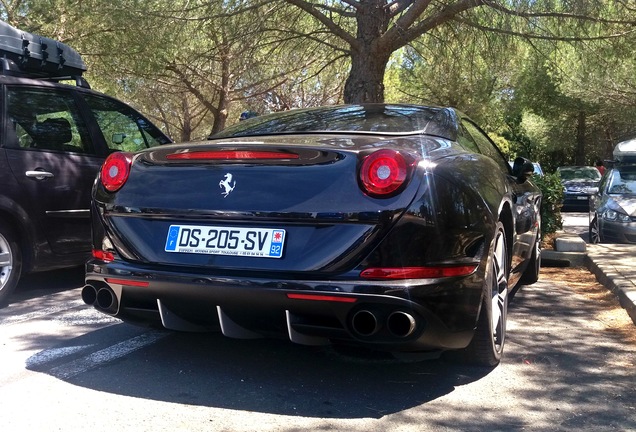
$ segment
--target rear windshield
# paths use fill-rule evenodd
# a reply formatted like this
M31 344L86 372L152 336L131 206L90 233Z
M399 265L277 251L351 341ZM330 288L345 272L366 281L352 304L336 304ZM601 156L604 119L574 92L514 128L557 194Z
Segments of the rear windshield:
M285 133L336 132L390 134L406 134L423 133L453 140L457 137L456 121L451 110L439 108L405 105L349 105L341 106L294 110L255 117L241 122L209 138L211 139L242 136L267 135Z
M601 175L599 171L594 167L576 167L574 168L560 168L558 169L560 176L562 180L589 180L598 181L601 179Z

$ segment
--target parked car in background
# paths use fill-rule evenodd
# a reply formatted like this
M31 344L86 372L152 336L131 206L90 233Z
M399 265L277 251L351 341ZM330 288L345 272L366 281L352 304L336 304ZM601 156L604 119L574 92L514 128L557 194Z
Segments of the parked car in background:
M564 197L562 211L570 211L589 212L589 200L591 196L597 193L601 175L598 169L593 166L563 166L557 168L557 172L559 173L564 190Z
M108 154L118 150L134 151L170 142L168 138L146 118L126 104L92 90L82 75L86 67L78 53L67 45L19 30L0 21L0 87L2 98L0 153L0 271L0 303L5 302L16 286L21 274L83 264L91 254L90 207L91 189L101 165Z
M540 191L525 173L533 171L530 164L516 177L498 148L476 124L455 109L411 105L372 104L338 106L289 111L247 119L204 142L170 145L134 153L115 153L107 158L93 193L93 258L88 262L83 300L100 311L128 322L159 325L172 330L219 330L229 338L282 337L300 344L352 345L382 351L439 353L446 350L461 350L468 363L497 365L504 349L509 293L520 283L535 283L540 272Z
M591 197L590 214L590 224L589 233L591 243L636 243L636 139L618 143L614 152L615 161L611 166L606 168L606 172L599 186L598 192Z

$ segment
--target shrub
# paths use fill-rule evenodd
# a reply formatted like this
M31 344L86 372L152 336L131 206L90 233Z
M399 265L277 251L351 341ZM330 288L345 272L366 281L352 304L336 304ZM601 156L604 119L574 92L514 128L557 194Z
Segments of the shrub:
M534 176L533 180L540 189L543 195L541 210L541 231L543 237L554 233L563 228L563 222L561 214L561 208L563 201L563 188L559 173L554 173L541 176Z

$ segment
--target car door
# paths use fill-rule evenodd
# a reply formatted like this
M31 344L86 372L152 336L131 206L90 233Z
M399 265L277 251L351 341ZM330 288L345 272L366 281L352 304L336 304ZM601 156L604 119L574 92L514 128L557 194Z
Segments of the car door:
M44 237L55 254L71 254L90 250L90 192L97 173L103 161L103 157L97 155L72 90L50 87L39 88L15 86L7 86L6 93L5 149L10 169L20 189L20 202L28 213L32 224L41 235L36 241L41 241L40 237Z

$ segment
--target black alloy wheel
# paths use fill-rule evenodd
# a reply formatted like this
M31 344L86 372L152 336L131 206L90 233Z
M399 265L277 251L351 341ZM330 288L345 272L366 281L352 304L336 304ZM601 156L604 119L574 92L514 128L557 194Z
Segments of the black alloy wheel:
M489 260L489 267L484 282L485 295L483 301L473 340L463 352L462 356L464 361L474 365L491 367L495 366L500 362L503 352L505 342L508 305L508 282L509 270L505 231L502 223L498 221L496 229L495 236Z

